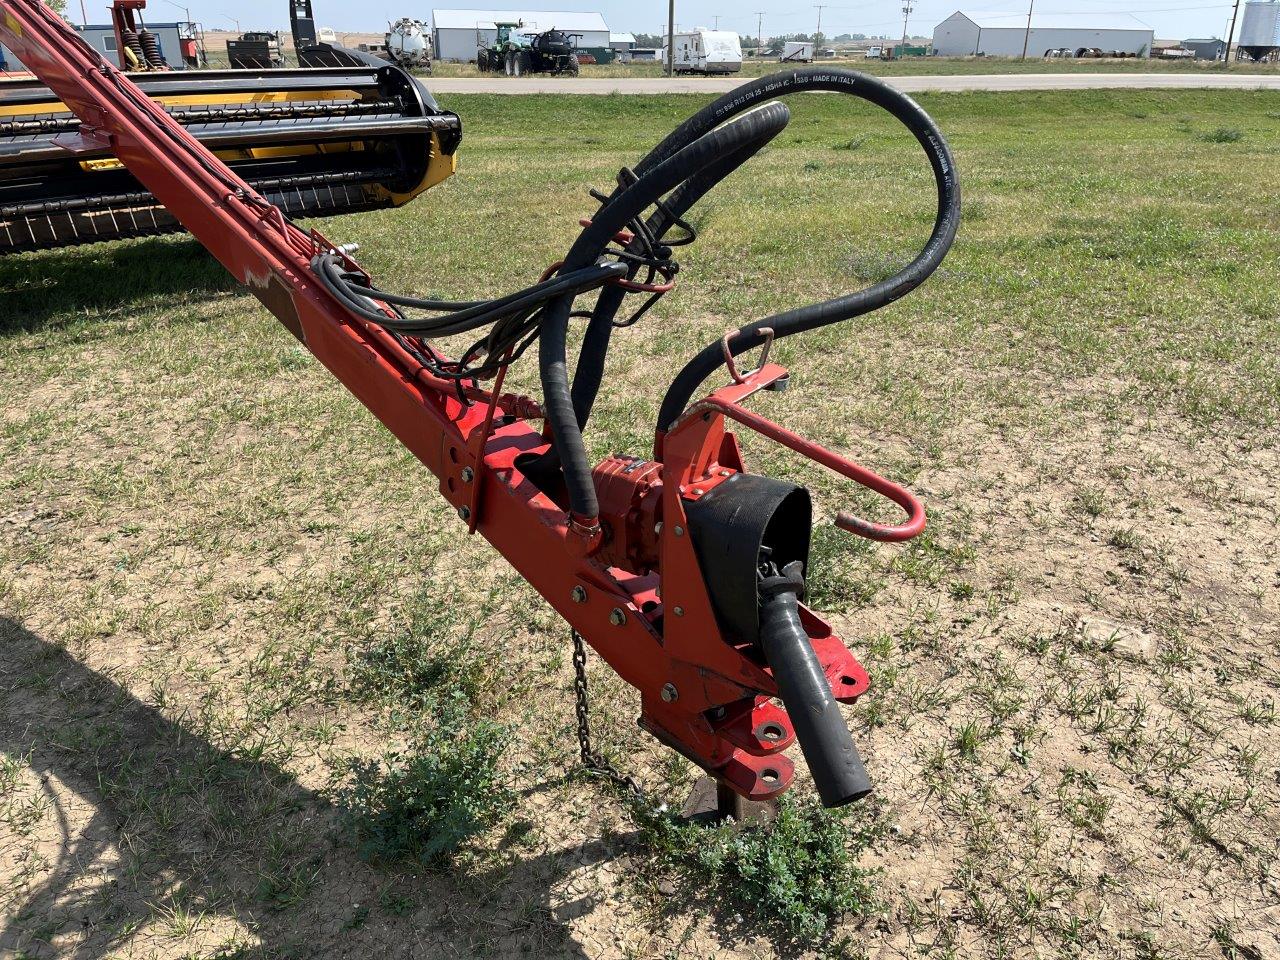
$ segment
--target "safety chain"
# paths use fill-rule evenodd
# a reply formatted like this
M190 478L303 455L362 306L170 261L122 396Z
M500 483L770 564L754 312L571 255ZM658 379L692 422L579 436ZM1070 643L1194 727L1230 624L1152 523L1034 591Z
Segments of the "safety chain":
M605 758L592 749L590 729L589 707L586 670L587 656L584 640L577 631L572 630L576 707L581 764L587 772L605 778L618 787L628 791L639 799L645 800L644 791L632 777L623 774Z

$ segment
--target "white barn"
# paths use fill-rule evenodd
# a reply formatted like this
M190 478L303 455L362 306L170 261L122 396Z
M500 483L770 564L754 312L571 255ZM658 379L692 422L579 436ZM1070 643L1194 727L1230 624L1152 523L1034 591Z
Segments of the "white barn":
M1003 13L972 13L956 12L934 28L933 53L938 56L971 56L980 55L1000 57L1021 56L1025 48L1028 57L1041 58L1048 50L1092 48L1149 56L1154 38L1154 30L1129 14L1034 14L1031 19L1029 33L1027 15Z
M525 31L537 32L555 29L583 35L577 42L580 49L610 50L610 32L602 14L566 11L476 10L437 9L432 11L432 33L434 56L437 60L459 62L475 61L478 46L492 44L496 38L496 22L523 22Z

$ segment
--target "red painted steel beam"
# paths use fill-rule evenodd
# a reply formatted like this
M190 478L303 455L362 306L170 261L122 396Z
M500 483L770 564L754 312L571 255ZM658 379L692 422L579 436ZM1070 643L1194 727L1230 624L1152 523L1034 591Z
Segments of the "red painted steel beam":
M795 736L786 714L770 700L779 692L768 667L754 651L730 644L722 635L688 530L684 506L744 468L735 439L723 429L725 415L897 500L911 515L910 525L923 525L923 513L906 492L742 409L740 401L786 375L776 364L743 376L697 405L663 437L661 463L611 457L594 472L614 542L585 544L572 530L566 508L536 486L520 469L520 456L547 451L536 401L469 386L464 404L452 383L435 378L391 333L354 316L316 280L310 269L310 258L333 248L321 235L296 228L37 0L0 0L0 38L82 120L81 141L107 147L145 187L438 477L441 492L471 531L480 532L642 697L641 725L746 797L760 799L778 794L791 783L792 765L782 753ZM866 673L827 624L802 607L800 616L836 698L849 703L868 688Z

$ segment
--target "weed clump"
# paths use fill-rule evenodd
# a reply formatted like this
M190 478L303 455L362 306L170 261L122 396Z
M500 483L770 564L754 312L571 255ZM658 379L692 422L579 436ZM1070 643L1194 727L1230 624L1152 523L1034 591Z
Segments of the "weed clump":
M411 705L423 698L433 699L443 690L461 690L472 702L479 698L482 674L479 662L470 649L472 624L463 620L454 607L424 591L411 601L406 624L402 629L376 638L353 656L352 673L357 693L371 699Z
M1220 127L1213 131L1202 134L1197 138L1204 142L1223 144L1240 142L1243 138L1243 132L1237 128Z
M426 866L446 864L474 837L496 824L511 802L511 792L499 775L498 764L508 730L489 719L468 717L464 698L458 691L438 702L430 720L421 724L406 747L390 750L380 759L347 761L345 781L336 793L336 801L363 857L378 862L410 861Z
M470 646L475 622L463 618L456 608L425 590L410 600L404 628L376 638L351 656L354 693L384 708L386 733L399 744L376 758L349 759L334 770L333 797L362 857L381 863L410 862L425 866L447 865L477 836L498 823L513 797L499 773L499 763L509 730L483 713L483 671Z
M816 942L845 915L866 915L878 908L873 881L875 871L858 866L856 856L870 844L879 830L875 825L855 827L847 816L826 812L814 800L783 797L776 820L769 824L725 825L715 828L678 820L653 808L637 806L636 817L659 865L674 873L691 892L699 891L726 898L733 906L793 940L804 943Z

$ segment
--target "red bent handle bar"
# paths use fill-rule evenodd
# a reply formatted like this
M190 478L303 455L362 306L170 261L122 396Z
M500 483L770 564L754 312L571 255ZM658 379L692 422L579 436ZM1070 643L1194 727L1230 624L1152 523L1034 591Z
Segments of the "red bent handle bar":
M685 416L713 409L755 431L898 504L907 514L907 520L897 525L888 525L871 522L846 511L838 512L835 523L837 527L859 536L881 542L903 542L914 538L924 531L927 520L924 505L913 493L852 461L833 452L733 402L714 394L693 406Z

